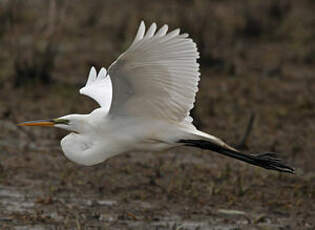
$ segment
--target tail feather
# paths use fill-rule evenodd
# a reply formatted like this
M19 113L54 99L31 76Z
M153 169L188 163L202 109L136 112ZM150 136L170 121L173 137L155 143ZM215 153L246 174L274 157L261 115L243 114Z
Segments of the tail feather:
M288 166L283 163L277 158L277 154L269 152L255 155L245 154L227 146L223 146L204 140L180 140L179 143L183 143L187 146L191 146L214 151L221 154L246 162L253 165L267 169L272 170L289 173L294 173L294 169Z

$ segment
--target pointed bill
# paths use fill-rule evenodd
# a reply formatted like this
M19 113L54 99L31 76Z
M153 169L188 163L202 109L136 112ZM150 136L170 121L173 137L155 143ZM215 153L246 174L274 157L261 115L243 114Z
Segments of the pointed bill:
M35 121L31 121L23 122L16 125L20 126L51 126L51 127L55 125L55 121L53 120L39 120Z

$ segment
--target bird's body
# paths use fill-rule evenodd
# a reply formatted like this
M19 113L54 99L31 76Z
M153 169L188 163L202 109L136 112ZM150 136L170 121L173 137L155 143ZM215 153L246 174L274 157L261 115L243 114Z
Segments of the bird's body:
M101 107L88 114L73 114L64 116L57 119L35 122L25 122L20 125L29 125L53 126L69 130L69 134L61 140L61 147L67 158L79 164L90 166L100 163L113 156L132 151L159 151L183 145L197 147L214 151L263 168L292 173L293 169L283 164L270 153L261 154L256 156L244 154L226 144L218 138L198 130L193 126L190 112L194 103L199 81L199 65L197 61L199 54L195 43L185 34L180 34L179 29L167 33L168 28L166 24L158 30L154 22L145 32L145 24L141 22L138 32L131 46L109 67L108 72L103 68L97 73L94 67L91 68L86 86L81 89L80 93L89 96L98 102Z
M72 132L66 136L61 140L61 146L67 158L79 164L86 165L92 165L100 163L113 156L123 153L132 151L136 152L151 151L160 151L182 145L185 143L179 143L179 140L189 139L196 140L204 138L207 139L207 134L201 132L196 129L190 123L185 121L180 123L162 120L155 120L142 118L121 116L112 117L105 111L100 108L87 115L76 115L76 119L85 120L89 122L80 122L83 126ZM209 138L218 139L209 135Z

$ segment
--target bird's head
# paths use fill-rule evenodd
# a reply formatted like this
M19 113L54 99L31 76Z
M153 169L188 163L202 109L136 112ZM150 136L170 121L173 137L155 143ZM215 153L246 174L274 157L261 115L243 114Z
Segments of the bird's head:
M74 114L69 114L71 115L66 115L58 118L46 120L29 121L27 122L19 123L18 126L38 126L55 127L67 130L68 131L75 132L79 133L85 130L86 124L86 115Z

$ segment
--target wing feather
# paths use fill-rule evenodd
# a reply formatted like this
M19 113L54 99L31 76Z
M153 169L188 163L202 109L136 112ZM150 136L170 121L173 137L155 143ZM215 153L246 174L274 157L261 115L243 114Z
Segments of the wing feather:
M131 46L110 66L108 71L112 81L113 91L113 95L110 113L132 116L140 116L161 119L165 119L177 121L191 121L189 114L195 100L195 95L198 90L199 72L199 65L197 62L199 55L196 45L188 36L188 34L180 34L180 29L175 29L167 34L168 26L164 24L156 33L157 27L155 23L150 26L147 32L145 32L145 24L141 22L136 36Z
M111 105L112 97L112 85L111 80L109 76L107 73L105 68L101 68L97 76L97 74L96 70L93 66L90 71L86 85L84 87L80 89L80 93L84 95L88 96L92 98L103 108L109 111Z
M157 28L157 27L156 23L155 23L151 24L151 25L146 33L144 38L142 39L146 39L151 38L154 34Z
M140 40L144 38L143 37L145 33L145 25L143 21L141 21L138 31L134 40L131 46L136 43Z
M165 36L168 30L168 25L163 25L158 31L155 36L160 37Z
M95 67L93 67L95 66L91 67L88 78L86 85L90 85L94 80L95 82L96 76L97 78L97 73Z

